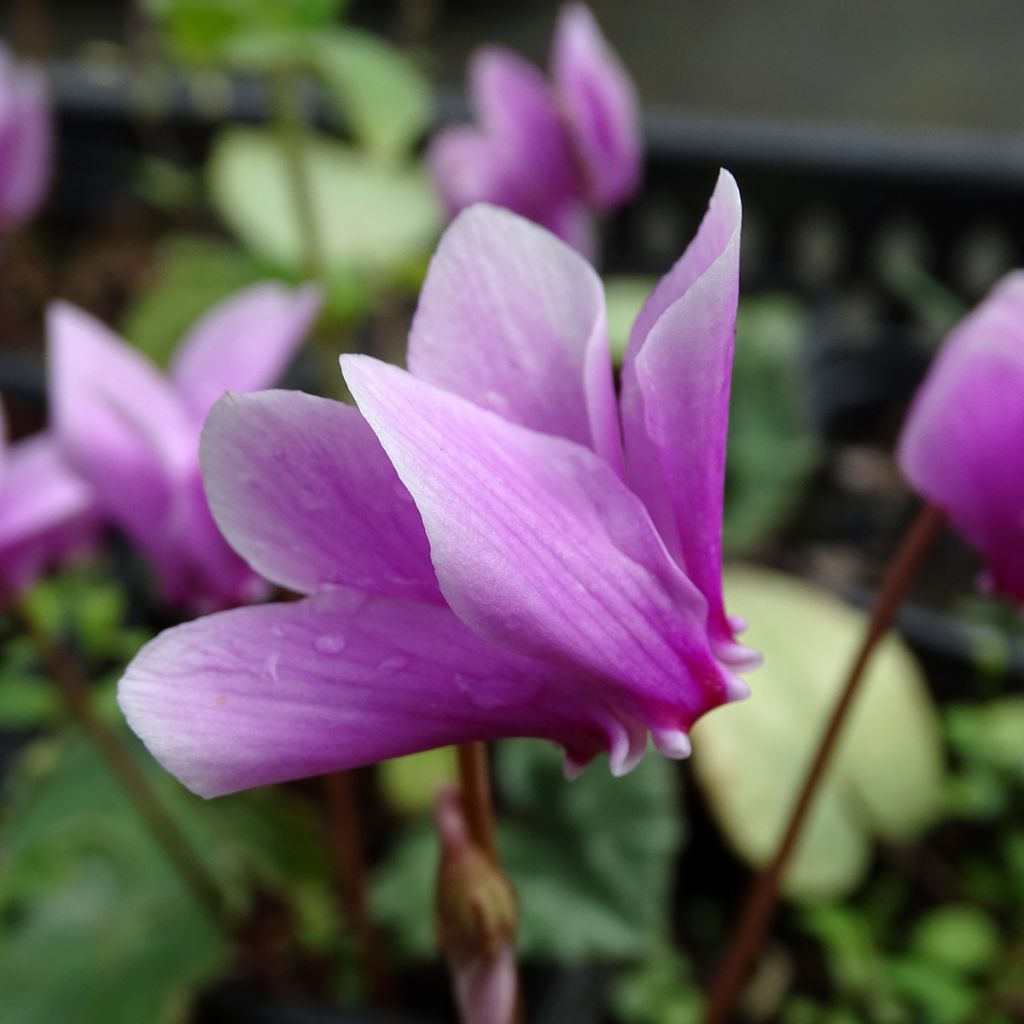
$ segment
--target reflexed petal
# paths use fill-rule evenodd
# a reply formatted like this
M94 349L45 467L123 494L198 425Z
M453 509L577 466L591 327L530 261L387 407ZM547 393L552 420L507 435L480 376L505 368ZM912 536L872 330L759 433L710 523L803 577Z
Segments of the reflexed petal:
M899 463L912 485L947 513L956 527L985 554L992 585L1024 604L1024 271L1008 275L986 300L954 330L921 388L908 417L899 446Z
M630 199L638 188L642 157L639 106L635 88L620 60L607 44L589 9L584 4L573 4L564 8L559 20L553 47L552 71L555 88L573 135L587 178L591 200L599 207L607 208Z
M302 601L238 609L203 618L167 631L145 646L128 668L119 688L119 701L129 723L161 763L196 793L210 797L250 787L352 767L440 745L510 735L540 735L592 754L600 743L588 729L550 710L540 667L527 659L499 651L472 633L445 606L362 594L339 587Z
M344 356L342 363L347 383L421 512L443 594L458 615L484 637L595 678L617 712L625 710L623 743L628 747L631 719L638 719L643 727L686 728L699 713L725 700L728 682L707 648L705 601L669 557L640 502L603 461L581 445L527 430L393 367L365 357Z
M162 533L171 514L174 482L188 474L196 459L198 433L172 390L151 363L93 318L68 304L55 303L48 313L49 387L57 440L70 465L92 485L100 506L143 546Z
M719 656L727 661L741 663L747 655L733 640L734 630L724 611L721 587L721 529L729 397L738 294L740 207L734 180L724 171L710 208L695 241L649 299L636 323L650 322L641 335L634 334L623 372L622 404L628 473L634 488L647 505L665 541L686 572L709 602L709 627ZM650 315L663 306L656 321Z
M260 574L291 590L310 593L324 583L356 585L371 592L414 595L441 601L420 516L371 429L354 407L297 392L271 391L242 396L228 395L213 408L203 435L201 454L206 491L214 517L231 544Z
M445 234L430 265L411 332L408 359L411 371L417 376L494 411L510 421L592 447L618 469L621 465L621 449L606 327L602 283L591 266L572 249L529 221L497 207L475 206L460 215Z
M292 290L275 283L266 283L247 288L217 305L198 321L181 343L171 364L170 375L184 403L201 423L215 401L227 391L246 392L265 388L276 382L312 325L321 304L320 290L313 286Z
M34 581L44 568L71 554L88 547L96 538L98 527L93 496L87 485L64 465L51 436L38 435L12 445L7 453L0 485L0 593L9 598Z

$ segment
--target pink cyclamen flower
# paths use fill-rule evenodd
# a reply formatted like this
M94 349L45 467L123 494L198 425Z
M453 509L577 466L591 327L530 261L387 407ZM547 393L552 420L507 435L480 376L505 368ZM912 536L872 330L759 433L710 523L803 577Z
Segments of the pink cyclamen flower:
M651 296L636 321L618 402L611 369L601 282L591 265L549 233L504 209L479 205L459 215L442 240L427 275L409 340L408 372L364 356L342 356L343 373L359 408L292 391L226 397L211 411L200 456L211 509L226 538L259 573L307 599L224 612L167 631L144 648L126 671L118 697L130 724L165 767L203 796L365 764L435 746L510 736L542 736L563 746L570 771L608 750L613 772L627 772L644 753L648 735L670 757L688 754L688 729L700 714L747 691L733 672L752 663L722 605L720 554L724 459L738 282L740 203L734 180L724 171L698 236Z
M981 304L953 330L914 401L901 436L898 457L905 476L919 492L948 515L952 523L986 558L988 586L1024 604L1024 270L1008 274Z
M43 433L6 445L0 415L0 603L16 598L50 567L91 547L97 536L99 523L92 492L80 478L65 466L52 435Z
M470 91L478 127L453 127L440 133L430 147L428 159L439 194L451 215L474 203L483 201L506 207L548 228L585 254L592 255L594 246L592 211L605 212L627 201L638 189L642 157L638 104L633 82L604 39L590 11L583 4L572 4L562 10L553 43L551 82L537 68L514 53L491 46L476 53L470 65Z
M0 46L0 231L22 224L37 211L49 185L52 171L53 121L48 88L41 68L17 62L6 49Z
M56 435L68 463L91 485L103 514L134 542L155 568L163 598L170 603L205 610L229 606L264 596L267 586L226 544L209 513L199 468L199 436L208 410L225 391L250 391L274 383L306 334L319 308L319 292L310 287L292 291L274 283L249 288L226 300L202 317L180 344L166 377L143 355L85 312L63 303L54 304L49 315L50 396Z

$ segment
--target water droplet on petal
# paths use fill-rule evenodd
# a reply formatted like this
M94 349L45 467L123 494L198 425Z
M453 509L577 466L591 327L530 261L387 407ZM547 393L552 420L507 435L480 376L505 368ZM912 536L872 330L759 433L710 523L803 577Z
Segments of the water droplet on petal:
M267 657L264 663L264 671L271 682L276 683L279 681L278 672L278 667L280 656L276 651Z
M401 655L395 655L383 659L378 665L379 672L396 672L406 667L409 661L408 657Z
M346 638L339 634L329 634L316 637L314 644L315 649L320 653L330 655L340 654L344 649L346 645Z

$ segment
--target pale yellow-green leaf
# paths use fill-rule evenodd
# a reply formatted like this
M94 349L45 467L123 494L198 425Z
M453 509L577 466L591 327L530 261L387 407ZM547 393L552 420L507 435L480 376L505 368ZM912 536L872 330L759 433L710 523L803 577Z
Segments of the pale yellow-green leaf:
M451 747L442 747L382 762L378 767L379 780L381 788L390 805L396 810L411 815L426 813L432 808L437 794L442 787L455 784L457 780L457 768L455 750Z
M404 157L427 129L431 116L431 94L428 82L411 61L385 40L357 29L346 27L319 33L310 54L315 69L346 117L356 138L375 155L388 160Z
M764 654L765 664L748 678L753 694L747 701L720 708L697 723L693 736L695 770L730 844L752 865L761 866L773 854L799 786L865 626L865 615L823 591L797 579L762 570L736 568L725 575L728 608L751 623L743 639ZM919 669L902 642L892 635L878 647L784 883L788 894L800 898L839 896L857 885L866 870L873 840L908 841L932 821L940 806L944 770L938 720Z
M378 279L397 275L430 250L440 227L440 211L422 166L386 167L359 152L319 135L308 134L305 155L321 245L328 274L340 276L356 271ZM301 270L306 260L306 246L297 213L294 192L280 141L274 134L264 130L237 128L222 133L214 148L209 167L211 199L225 221L253 252L293 271Z

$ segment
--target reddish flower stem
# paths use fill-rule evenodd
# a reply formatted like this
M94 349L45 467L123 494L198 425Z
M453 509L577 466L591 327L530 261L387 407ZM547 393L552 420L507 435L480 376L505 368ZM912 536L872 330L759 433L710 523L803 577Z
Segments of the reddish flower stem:
M914 520L890 564L871 612L868 626L793 807L785 832L773 858L753 885L709 993L703 1024L726 1024L753 963L762 946L776 909L781 878L800 837L804 825L872 653L889 628L927 553L944 523L944 514L934 506L926 505Z
M152 788L131 752L116 731L94 713L89 700L89 686L80 666L67 649L38 625L31 613L15 606L12 615L31 639L70 716L79 724L175 869L187 889L191 892L214 926L227 937L232 937L235 923L226 906L220 889Z
M376 1003L387 1005L393 1003L394 989L380 940L372 921L367 902L367 875L364 851L364 831L358 798L354 771L340 771L325 776L329 838L329 844L342 914L355 936L363 974Z
M465 814L470 835L476 844L497 864L497 850L486 743L472 742L457 746L458 770Z

